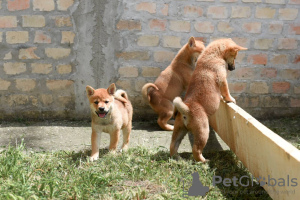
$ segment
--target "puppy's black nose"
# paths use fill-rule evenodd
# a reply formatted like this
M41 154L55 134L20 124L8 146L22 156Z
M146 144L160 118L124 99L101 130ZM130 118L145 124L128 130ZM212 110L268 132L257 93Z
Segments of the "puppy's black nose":
M104 107L99 107L99 111L103 112L105 109Z

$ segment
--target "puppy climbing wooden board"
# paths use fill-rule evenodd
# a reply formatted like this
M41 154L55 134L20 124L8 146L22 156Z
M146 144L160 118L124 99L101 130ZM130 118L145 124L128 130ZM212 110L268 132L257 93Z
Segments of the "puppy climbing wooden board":
M219 109L210 119L210 124L218 134L248 169L259 181L264 188L273 199L300 199L300 151L292 145L262 124L238 106L232 103L227 103L221 102Z

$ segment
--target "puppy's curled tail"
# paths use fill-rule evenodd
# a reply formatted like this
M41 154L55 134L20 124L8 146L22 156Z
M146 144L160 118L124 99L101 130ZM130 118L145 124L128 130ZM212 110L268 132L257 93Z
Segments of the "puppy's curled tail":
M124 90L120 90L120 89L116 91L114 95L114 98L122 102L123 103L127 103L129 99L128 100L128 96L127 94Z
M189 111L190 111L188 106L182 101L181 97L177 97L173 100L174 108L174 117L176 116L179 111L182 115L185 121L187 121L187 119L189 115Z
M153 83L148 83L144 85L142 89L142 95L145 101L151 102L150 101L150 96L148 94L148 89L149 87L153 87L154 89L159 90L157 86Z

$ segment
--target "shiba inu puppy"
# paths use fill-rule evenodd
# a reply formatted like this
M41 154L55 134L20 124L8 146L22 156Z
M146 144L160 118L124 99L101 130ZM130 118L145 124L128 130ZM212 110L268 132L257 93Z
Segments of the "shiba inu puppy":
M133 109L126 92L122 90L116 90L115 84L113 83L106 89L102 88L98 89L95 89L90 86L86 86L86 90L90 105L92 123L91 121L92 130L91 141L92 147L92 151L90 159L92 161L97 160L99 156L99 143L98 138L100 133L103 132L110 134L110 141L109 150L113 151L116 150L119 139L121 129L123 133L123 144L122 149L127 150L132 126L132 119Z
M168 124L168 122L173 115L174 106L172 102L175 97L180 95L186 90L194 69L196 60L205 48L203 42L195 40L195 38L191 37L188 42L181 48L176 56L171 63L158 77L154 83L148 83L144 85L142 89L142 93L144 100L148 102L152 108L158 115L158 119L157 121L160 127L165 130L173 130L173 125Z
M235 42L230 39L221 39L215 41L208 45L197 61L196 67L191 78L185 97L183 102L180 97L176 97L173 102L175 107L174 113L176 115L170 150L171 157L176 153L181 142L186 133L190 132L194 139L192 146L193 156L195 160L205 162L205 159L202 154L203 149L207 142L209 134L209 116L213 115L219 107L220 101L222 99L228 102L236 103L235 99L230 94L227 81L227 72L235 69L235 59L239 50L246 50L246 48L238 46Z

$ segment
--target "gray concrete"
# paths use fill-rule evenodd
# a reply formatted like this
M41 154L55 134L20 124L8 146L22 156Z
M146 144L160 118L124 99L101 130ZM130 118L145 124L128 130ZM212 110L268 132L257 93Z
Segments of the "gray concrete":
M73 151L77 152L81 150L90 149L90 145L91 127L89 126L89 122L72 122L68 121L54 122L44 121L46 122L33 122L26 125L22 123L2 123L0 127L0 148L3 149L9 145L13 145L20 144L23 138L26 146L29 150L38 151L55 151L60 150ZM131 135L130 147L143 146L149 148L161 148L168 151L172 134L172 131L162 131L156 123L144 123L133 123L133 129ZM209 141L205 149L206 152L211 151L219 151L224 149L228 149L227 145L215 134L211 132ZM187 136L186 135L179 148L179 152L191 152L191 147ZM109 143L109 135L102 132L101 137L100 148L106 148ZM122 142L118 143L120 147ZM120 141L122 141L121 137Z

